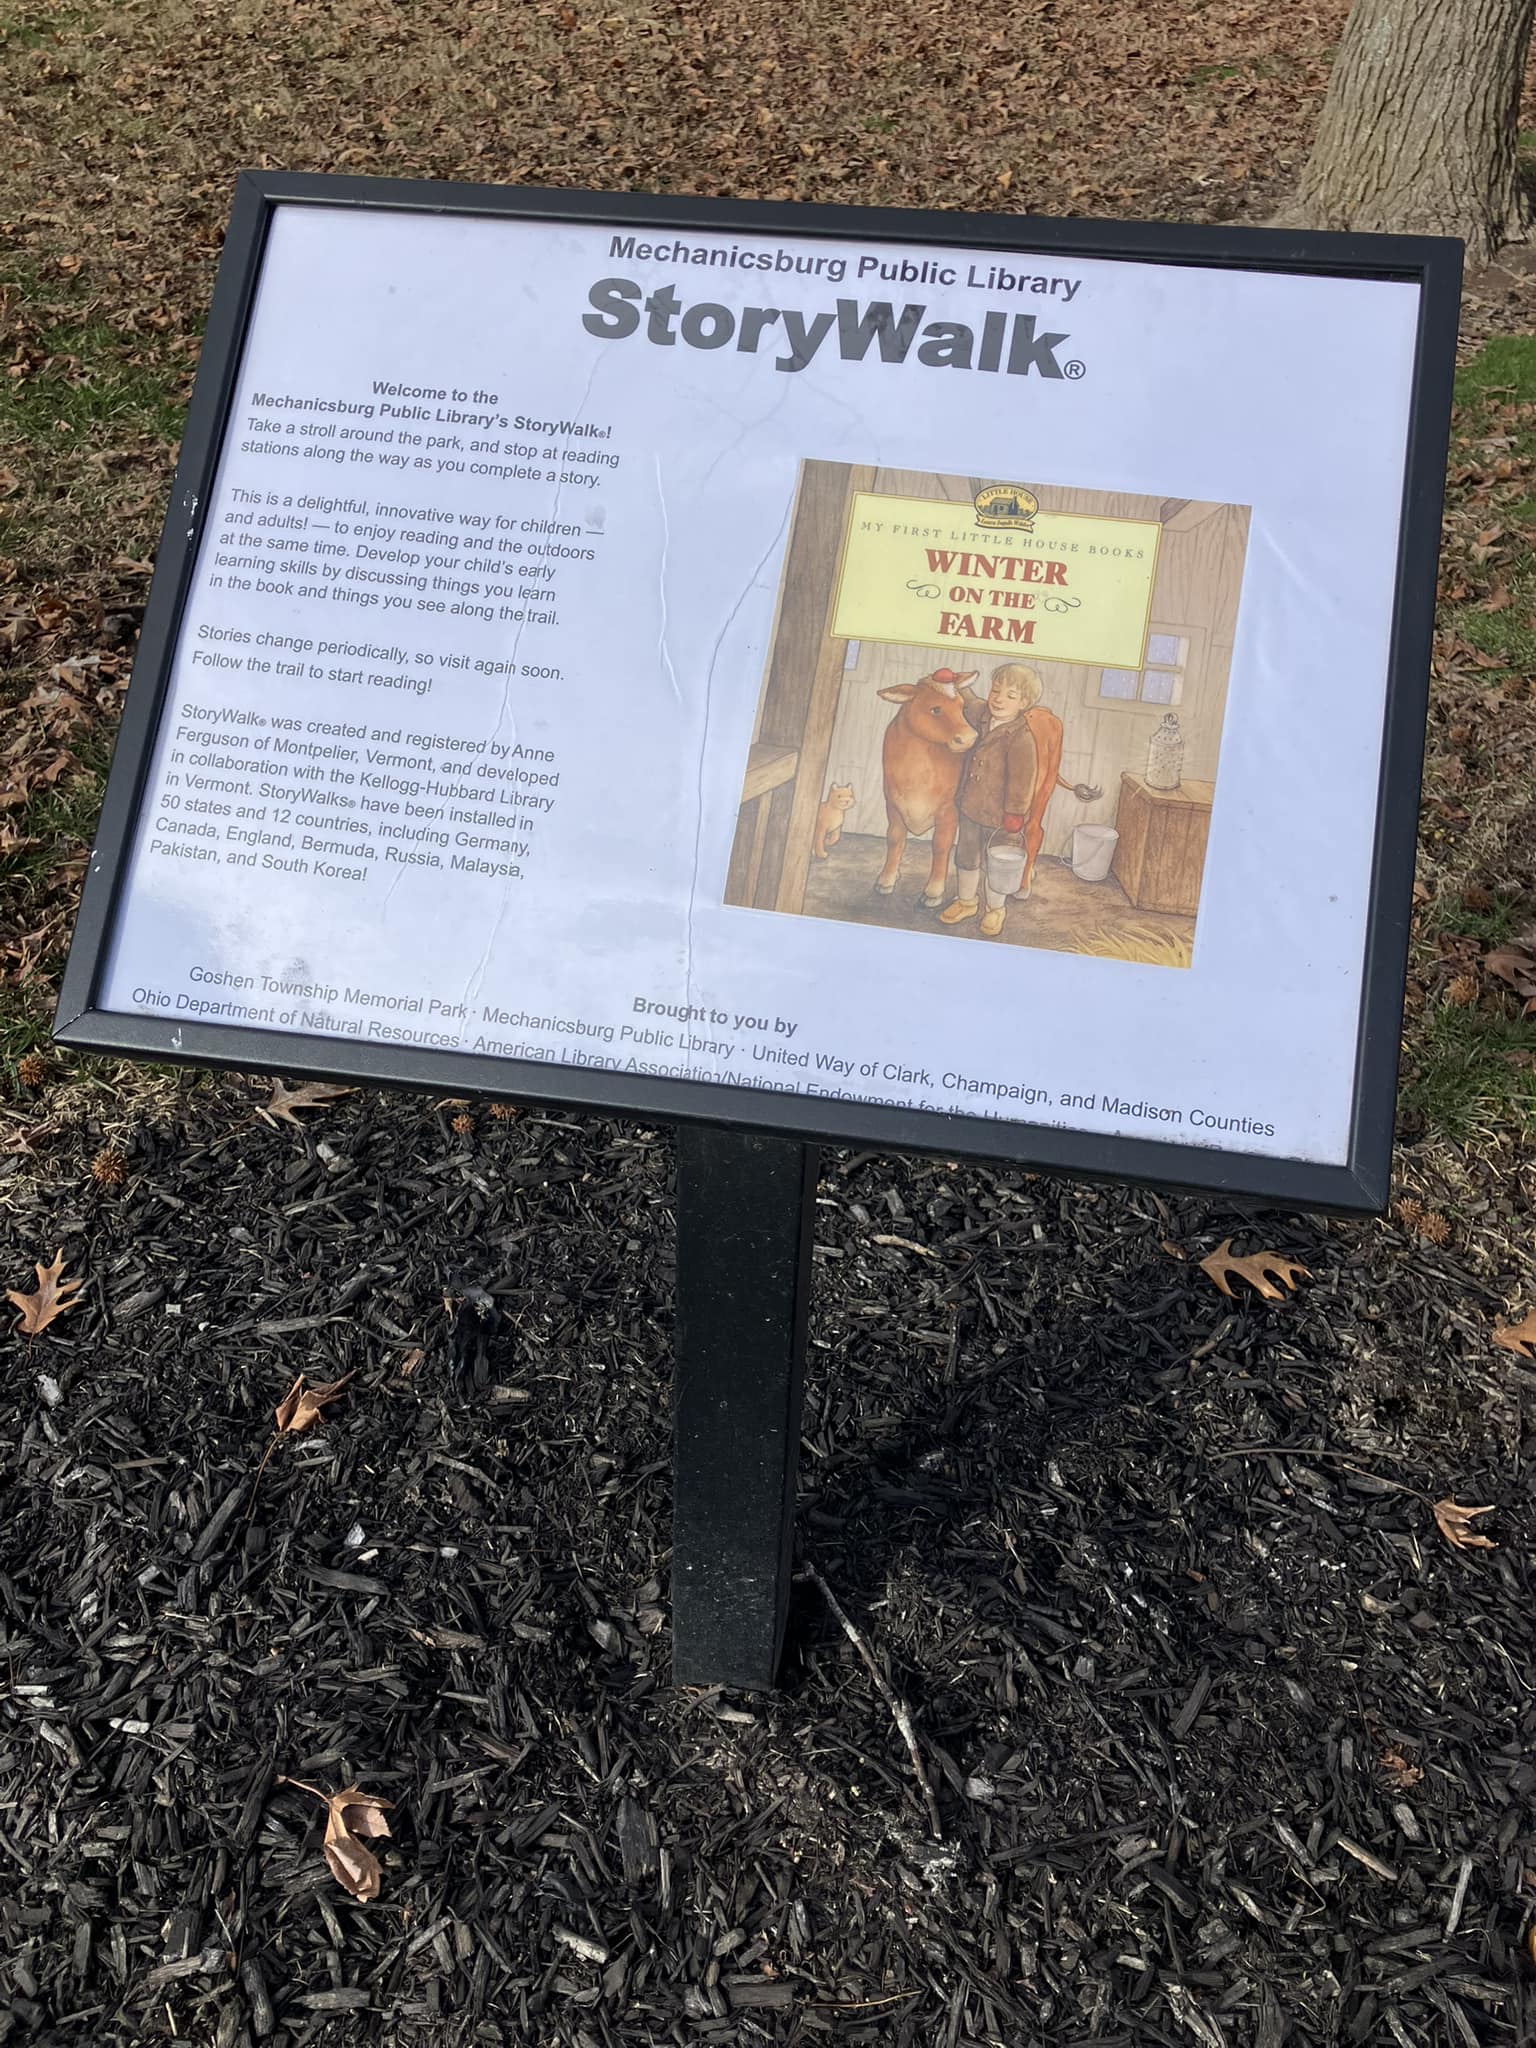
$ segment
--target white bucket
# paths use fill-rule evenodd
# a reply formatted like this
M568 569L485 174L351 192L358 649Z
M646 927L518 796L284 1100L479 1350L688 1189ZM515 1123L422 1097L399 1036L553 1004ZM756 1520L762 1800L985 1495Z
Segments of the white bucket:
M1026 860L1025 848L1020 844L990 844L986 854L986 871L988 887L997 894L1007 897L1014 895L1022 885Z
M1074 876L1084 882L1102 882L1109 876L1119 836L1116 828L1089 824L1076 827L1073 832L1071 866Z

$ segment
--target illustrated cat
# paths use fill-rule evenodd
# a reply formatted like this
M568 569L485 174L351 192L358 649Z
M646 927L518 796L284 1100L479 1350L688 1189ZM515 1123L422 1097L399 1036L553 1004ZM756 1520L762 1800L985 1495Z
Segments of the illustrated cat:
M830 850L841 838L843 816L856 801L852 784L838 784L834 782L818 810L813 845L814 858L827 859Z

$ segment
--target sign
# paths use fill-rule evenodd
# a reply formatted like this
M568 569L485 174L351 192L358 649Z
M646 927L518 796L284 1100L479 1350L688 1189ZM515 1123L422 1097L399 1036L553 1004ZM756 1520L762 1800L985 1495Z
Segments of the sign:
M56 1029L67 1045L559 1102L1247 1192L1309 1206L1379 1207L1385 1195L1455 310L1457 250L1445 242L764 206L261 174L242 180Z
M835 636L992 654L1016 647L1027 657L1139 669L1145 656L1162 523L1041 510L1036 492L991 484L975 494L975 506L955 514L935 500L858 492L850 506L831 629ZM1007 515L1003 506L1034 508Z

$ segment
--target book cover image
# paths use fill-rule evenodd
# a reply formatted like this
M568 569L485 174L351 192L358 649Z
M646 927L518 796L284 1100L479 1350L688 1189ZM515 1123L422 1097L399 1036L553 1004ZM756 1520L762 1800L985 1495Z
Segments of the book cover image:
M802 463L724 893L726 904L932 934L941 939L1044 948L1181 968L1192 960L1249 522L1246 506L808 460Z

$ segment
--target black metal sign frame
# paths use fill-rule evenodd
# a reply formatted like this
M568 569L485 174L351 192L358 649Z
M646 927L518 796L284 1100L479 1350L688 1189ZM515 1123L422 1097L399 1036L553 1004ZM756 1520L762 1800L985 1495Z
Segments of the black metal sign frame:
M1445 239L1311 234L1259 229L1041 220L1024 217L600 194L298 174L245 173L240 178L136 660L58 1007L54 1034L65 1046L134 1057L525 1100L829 1142L1010 1161L1067 1174L1210 1190L1305 1210L1382 1211L1387 1199L1461 263L1461 244ZM1412 392L1347 1164L1325 1164L1010 1121L532 1061L517 1061L101 1010L96 1000L226 431L270 221L279 206L324 206L568 223L974 247L981 251L1408 281L1421 291Z

